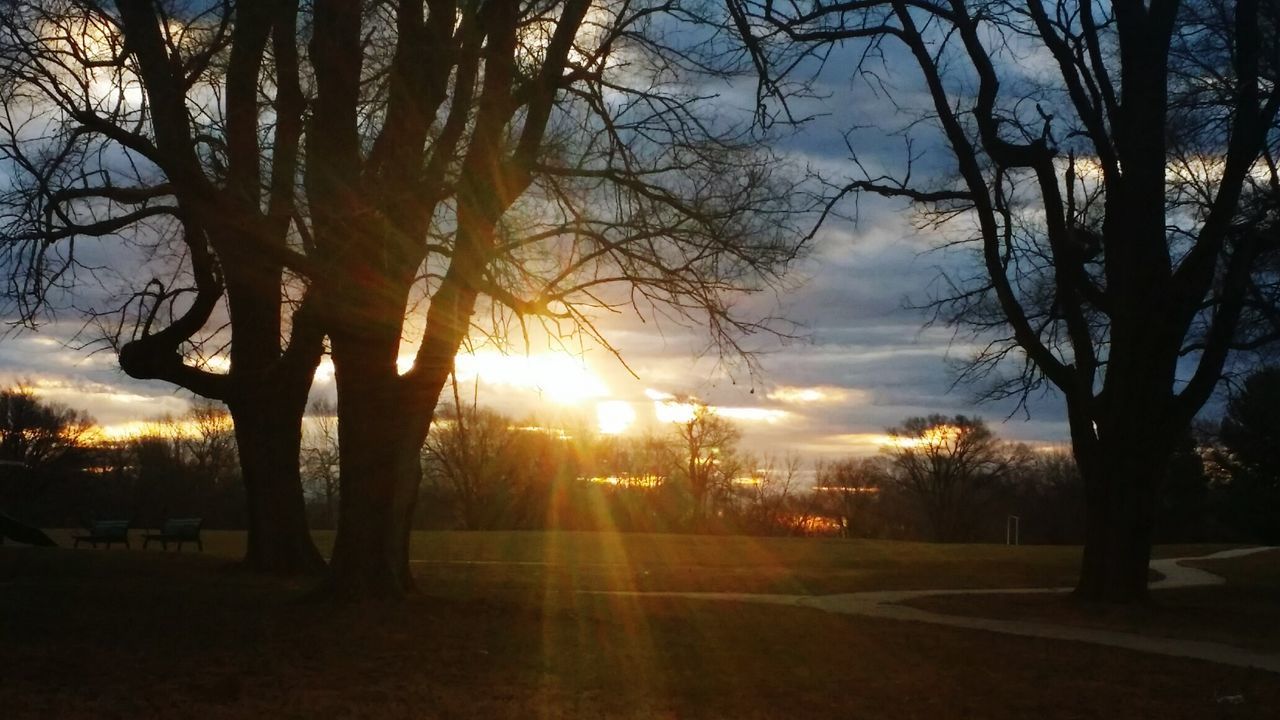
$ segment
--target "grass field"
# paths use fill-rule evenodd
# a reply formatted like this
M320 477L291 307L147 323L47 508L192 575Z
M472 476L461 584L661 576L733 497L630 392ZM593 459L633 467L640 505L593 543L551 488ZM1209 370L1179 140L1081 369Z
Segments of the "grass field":
M314 600L309 583L248 576L234 566L238 536L211 533L208 554L0 548L0 718L132 718L180 715L208 718L374 717L865 718L1273 718L1280 703L1280 682L1271 674L1073 643L1027 639L774 606L580 593L578 589L637 586L776 587L874 589L903 582L916 587L940 587L963 577L970 586L1032 584L1073 574L1078 550L839 541L555 533L419 534L413 542L422 594L398 606L336 607ZM1197 549L1171 548L1163 554L1194 554Z
M988 544L941 544L826 538L771 538L735 536L570 532L414 532L410 550L424 592L450 593L543 590L549 586L565 591L614 590L723 591L799 594L843 593L867 590L1069 586L1074 583L1080 560L1080 548L1063 546L1009 546ZM234 559L244 554L244 532L205 531L206 554ZM1194 556L1224 549L1225 545L1171 545L1156 547L1156 557ZM315 532L316 543L327 556L332 546L332 532ZM49 531L62 545L70 545L71 530Z

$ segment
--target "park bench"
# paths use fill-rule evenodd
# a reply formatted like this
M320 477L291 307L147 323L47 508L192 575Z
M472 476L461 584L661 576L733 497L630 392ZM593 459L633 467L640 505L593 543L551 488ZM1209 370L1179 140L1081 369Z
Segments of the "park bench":
M169 542L177 543L180 552L184 542L194 542L202 553L203 546L200 534L202 518L175 518L165 520L160 533L151 533L144 535L144 550L153 539L161 543L163 549L167 550Z
M106 520L102 521L95 521L90 524L87 534L73 536L73 546L78 547L81 542L88 542L95 548L101 543L105 544L109 550L112 543L124 543L126 548L130 548L128 532L131 522L126 520Z

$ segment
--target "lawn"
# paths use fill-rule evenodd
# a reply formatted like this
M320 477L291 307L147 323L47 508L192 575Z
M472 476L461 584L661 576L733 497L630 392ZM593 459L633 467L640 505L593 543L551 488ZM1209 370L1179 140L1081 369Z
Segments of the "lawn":
M316 600L308 583L249 576L234 567L235 537L214 535L207 554L0 548L0 718L79 718L191 716L206 718L528 717L710 718L831 717L938 718L1272 718L1280 704L1280 683L1272 674L1078 644L1028 639L775 606L581 593L582 587L624 585L638 577L661 577L661 583L820 584L824 572L867 588L899 579L923 586L959 575L948 564L964 567L972 585L1056 577L1076 561L1072 549L937 546L868 542L571 534L429 534L414 537L422 594L399 606L335 607Z
M935 544L876 540L575 532L414 532L411 545L416 575L425 591L452 594L507 592L540 592L551 586L566 591L595 590L723 591L798 594L844 593L868 590L1070 586L1075 582L1080 560L1080 548L1064 546L1009 546L990 544ZM244 549L244 532L211 531L203 533L208 554L231 558L240 558ZM1157 557L1176 557L1206 554L1229 546L1222 545L1157 546ZM317 544L326 555L332 546L332 532L314 532ZM49 531L61 544L69 545L70 530Z

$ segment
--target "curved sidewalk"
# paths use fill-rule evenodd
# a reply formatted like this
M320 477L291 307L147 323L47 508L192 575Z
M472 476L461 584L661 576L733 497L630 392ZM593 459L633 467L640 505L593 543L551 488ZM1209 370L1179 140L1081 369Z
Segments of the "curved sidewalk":
M1280 655L1259 653L1220 643L1157 637L1114 631L1044 623L949 615L898 604L909 599L943 595L1067 593L1071 588L1005 589L883 591L828 595L772 595L743 593L631 592L618 594L765 603L820 609L828 612L918 622L1029 637L1083 642L1169 656L1192 658L1223 664L1280 673ZM1222 559L1252 554L1276 548L1259 547L1224 551L1204 556L1157 560L1150 566L1164 575L1163 579L1151 583L1150 589L1169 589L1224 584L1226 579L1209 572L1180 565L1185 560Z

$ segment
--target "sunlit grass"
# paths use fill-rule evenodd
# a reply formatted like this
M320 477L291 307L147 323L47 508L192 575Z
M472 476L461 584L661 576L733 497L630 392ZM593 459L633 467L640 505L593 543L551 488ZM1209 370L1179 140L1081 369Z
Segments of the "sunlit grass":
M825 538L792 538L604 532L535 531L464 532L413 532L410 550L421 589L430 594L465 595L496 591L528 595L566 594L581 591L706 591L813 594L899 589L1068 586L1074 584L1079 567L1080 548L1071 546L1009 546L989 544L937 544L895 541ZM207 554L233 559L241 556L245 547L243 531L204 531ZM1222 545L1158 545L1155 557L1194 556L1226 547ZM330 530L312 533L322 553L329 554L334 536ZM50 531L61 544L69 546L70 531ZM607 523L610 515L601 508L599 523Z

